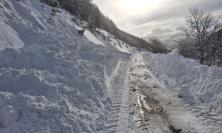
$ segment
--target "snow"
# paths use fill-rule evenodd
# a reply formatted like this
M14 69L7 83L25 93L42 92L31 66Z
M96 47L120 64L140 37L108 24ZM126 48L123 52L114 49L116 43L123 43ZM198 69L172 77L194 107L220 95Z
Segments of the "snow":
M126 73L123 78L123 86L122 91L121 102L120 115L117 128L117 132L121 132L126 133L130 132L129 127L129 110L128 112L129 106L129 85L128 87L129 80L128 82L129 74L129 68L130 64L126 64L124 67L125 69L125 73Z
M6 127L17 120L18 116L16 110L12 107L14 106L9 105L8 106L4 106L0 111L1 123L3 127Z
M107 64L104 71L105 71L104 74L105 72L104 78L105 76L105 84L107 88L111 88L110 87L112 83L110 82L113 80L119 69L121 62L120 60L113 58L111 59L113 59L112 61L109 57L109 61L112 63ZM115 66L114 68L111 67ZM116 62L116 65L115 64Z
M136 49L130 46L124 42L118 39L111 34L103 30L99 29L97 29L97 32L95 34L97 37L98 38L107 44L109 44L110 46L110 44L115 48L124 53L130 54L131 53L135 52L136 50Z
M85 37L94 44L98 45L105 46L105 45L102 40L98 39L92 32L87 29L85 29L83 28L86 27L87 27L87 22L83 21L82 23L79 19L78 21L75 17L75 21L79 22L76 24L71 21L69 20L71 19L66 19L65 21L70 24L74 26L77 30L83 30L84 29L84 38Z
M52 11L53 8L42 3L37 0L10 0L4 1L0 0L0 114L0 133L21 133L25 132L34 133L95 133L118 132L125 133L132 132L136 133L155 132L153 133L169 132L169 124L191 131L191 128L198 133L205 130L198 117L204 117L207 122L214 123L207 120L215 120L217 125L211 125L220 127L222 107L221 100L221 86L222 68L203 66L193 60L186 59L178 55L178 50L166 55L148 53L150 52L134 54L137 50L133 48L109 33L100 29L94 32L85 31L85 38L78 34L78 30L84 28L87 23L77 19L64 10L55 8L57 12ZM207 133L215 130L208 129ZM206 125L207 129L212 127ZM134 88L137 92L132 92ZM171 105L167 104L171 101ZM167 112L169 116L164 113Z
M197 112L197 114L202 116L204 120L209 121L213 121L221 126L220 122L222 117L220 112L222 111L221 105L222 89L221 91L222 85L222 68L216 67L212 67L199 64L197 61L189 59L183 58L185 57L180 56L178 50L174 50L174 51L166 55L162 54L142 53L146 64L162 83L166 84L169 89L173 92L175 92L178 96L182 98L184 104L194 112Z
M0 30L1 28L0 33L0 51L4 50L6 48L11 48L18 49L23 47L24 45L23 41L19 38L17 32L4 22L5 21L0 20Z
M77 30L82 29L86 23L80 20L73 21L76 17L61 9L54 9L58 12L52 12L53 8L36 0L6 0L2 9L0 6L0 47L1 45L0 57L0 133L19 133L23 132L38 133L82 133L103 132L107 130L110 125L110 117L106 115L114 108L117 97L115 96L112 88L114 88L119 99L122 95L122 90L123 84L116 79L119 78L124 81L126 73L126 67L129 62L130 56L130 52L124 52L105 40L110 38L102 38L103 34L95 34L86 29L85 38L79 35ZM120 107L117 106L116 113L119 113ZM116 42L121 42L117 39ZM124 98L123 101L128 100Z
M89 30L85 30L84 35L85 37L95 44L105 46L104 43L97 39Z
M112 102L107 113L108 118L107 121L105 128L104 127L102 131L101 129L101 133L113 132L117 132L128 133L129 131L128 120L129 116L128 107L129 106L128 95L129 88L128 87L128 69L130 61L130 58L122 55L117 55L120 57L117 62L115 66L114 64L114 72L112 75L112 77L110 83L111 83L108 89L108 94L110 97ZM109 57L115 59L117 58L114 56Z
M20 133L24 132L37 133L68 133L99 132L100 127L105 127L108 109L112 103L108 94L108 89L105 84L105 76L106 71L113 72L106 66L107 62L105 58L115 53L119 59L122 55L125 59L128 55L123 54L117 49L113 47L105 47L103 42L98 40L93 33L88 31L87 38L80 36L76 24L72 21L74 17L65 11L60 9L55 13L52 12L52 8L36 0L8 0L4 2L4 7L0 9L0 47L1 45L0 57L0 133ZM100 45L94 45L95 43Z
M78 20L78 19L74 17L74 19L73 19L76 23L77 24L73 23L74 22L69 20L71 19L65 19L66 22L72 25L78 30L84 30L84 37L85 37L94 44L102 46L105 46L104 42L102 42L104 41L100 39L89 30L84 28L85 26L86 28L88 24L86 23L88 22ZM100 34L99 36L101 36Z
M0 0L0 7L3 7L4 5L4 0Z

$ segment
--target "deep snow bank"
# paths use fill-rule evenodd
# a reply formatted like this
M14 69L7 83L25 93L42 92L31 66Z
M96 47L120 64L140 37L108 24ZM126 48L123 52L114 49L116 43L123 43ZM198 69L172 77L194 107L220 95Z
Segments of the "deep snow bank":
M4 21L0 20L0 45L1 43L0 47L0 51L5 49L6 48L12 48L16 49L21 48L24 46L24 42L23 44L22 40L20 40L16 31L12 29L9 25L7 25Z
M222 110L222 68L216 67L211 67L199 64L199 63L193 60L185 58L179 55L178 50L174 50L173 52L166 55L158 54L144 53L144 59L147 64L151 69L156 76L167 84L169 88L173 88L184 100L184 101L190 105L198 106L202 106L204 108L208 110L204 110L211 114L221 114Z
M121 54L117 49L93 44L90 40L80 36L77 31L76 26L73 22L73 17L66 12L60 9L52 10L52 8L36 0L4 0L4 6L1 0L2 7L0 7L0 44L1 48L0 55L0 133L70 133L97 132L104 127L106 123L107 111L111 103L110 99L107 95L107 89L105 85L104 69L107 64L105 58L110 57L109 54L115 54L115 57L121 58Z

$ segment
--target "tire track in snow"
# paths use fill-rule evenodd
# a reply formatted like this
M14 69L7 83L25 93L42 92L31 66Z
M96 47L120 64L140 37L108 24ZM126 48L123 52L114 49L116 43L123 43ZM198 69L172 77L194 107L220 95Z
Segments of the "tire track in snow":
M134 125L132 128L132 132L135 133L171 133L170 129L168 128L169 124L169 122L167 118L167 114L164 111L158 100L154 99L154 93L151 92L153 91L149 91L149 95L146 94L142 91L145 89L150 89L150 86L148 86L142 82L141 83L141 79L146 78L148 81L150 77L151 78L149 75L145 75L143 70L145 68L145 64L139 60L142 58L135 55L131 65L130 68L130 75L129 73L130 78L129 82L130 86L130 96L131 101L130 112L133 116L133 121Z
M110 110L109 111L108 116L107 125L103 131L103 133L127 133L129 132L128 127L128 123L129 119L128 114L128 88L129 90L127 83L128 85L128 71L129 61L124 61L120 59L117 66L118 70L115 70L115 75L111 75L113 76L113 78L110 85L111 85L109 89L109 94L112 100L112 105Z

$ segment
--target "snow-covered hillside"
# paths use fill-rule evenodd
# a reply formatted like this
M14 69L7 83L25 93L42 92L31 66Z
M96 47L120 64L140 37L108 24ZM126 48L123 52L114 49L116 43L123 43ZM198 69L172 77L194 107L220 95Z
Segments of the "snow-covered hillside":
M105 127L107 116L107 112L111 104L111 100L107 94L107 88L105 84L105 74L107 78L111 76L110 74L115 67L116 61L110 62L105 61L108 57L111 61L114 57L118 59L129 59L129 54L123 54L117 48L104 45L110 42L103 42L99 40L89 31L87 31L86 37L81 37L78 33L75 23L72 21L74 16L61 9L54 9L42 3L38 0L1 0L0 11L0 103L0 133L71 133L96 132ZM113 65L109 67L106 67L108 63Z

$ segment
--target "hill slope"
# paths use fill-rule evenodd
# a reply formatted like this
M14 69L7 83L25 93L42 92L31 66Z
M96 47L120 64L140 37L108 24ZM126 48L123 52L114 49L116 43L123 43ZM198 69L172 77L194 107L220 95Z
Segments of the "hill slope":
M141 49L150 51L155 52L167 52L167 50L163 51L159 50L156 46L152 44L147 42L141 38L134 36L119 29L114 23L114 22L107 17L102 13L101 13L99 9L92 1L93 0L40 0L52 6L56 7L60 7L71 13L78 17L78 18L87 22L88 23L87 28L93 31L97 28L102 29L110 33L120 40L121 40L134 47L141 50Z
M0 133L19 133L23 132L36 133L67 133L90 132L95 132L105 126L106 122L107 112L111 103L110 99L107 94L107 88L104 76L109 77L115 66L115 60L107 63L106 58L112 58L116 57L125 59L129 59L129 54L120 52L114 45L107 46L110 42L104 42L104 45L95 44L95 37L89 30L86 38L79 35L77 29L78 25L72 21L74 16L65 11L60 9L55 13L52 8L36 0L9 0L5 1L1 1L0 12L0 47L1 45L0 57ZM111 64L110 67L106 67L108 63ZM107 72L104 72L105 66Z

